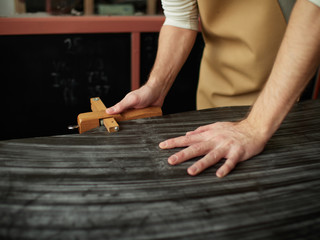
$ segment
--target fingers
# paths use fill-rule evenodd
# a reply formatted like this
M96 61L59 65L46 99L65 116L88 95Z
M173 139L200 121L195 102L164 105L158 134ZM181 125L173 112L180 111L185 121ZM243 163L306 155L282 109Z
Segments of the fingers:
M235 167L237 163L238 162L234 159L230 158L231 159L227 159L223 165L217 170L216 175L217 177L221 178L225 176L231 172Z
M175 165L196 157L205 156L188 168L188 173L191 175L197 175L205 169L217 163L222 159L226 159L223 165L216 172L217 177L223 177L230 173L240 161L244 161L260 153L263 149L266 143L264 138L260 139L250 132L251 125L246 124L247 123L243 121L239 122L219 122L200 127L194 131L189 132L184 136L167 140L159 144L160 148L167 149L178 147L188 147L168 158L168 164Z
M139 104L140 100L139 96L133 92L132 92L128 94L120 101L120 102L113 106L107 109L106 112L108 114L117 114L122 112Z
M208 142L204 143L194 144L177 153L173 155L168 158L168 163L172 165L175 165L183 162L196 157L199 156L206 155L210 150L211 144Z
M169 139L160 143L159 146L162 149L169 149L178 147L182 147L189 146L203 140L203 138L200 134L198 135L188 135L175 138Z
M113 106L106 109L106 113L109 114L116 114L121 112L121 110L119 106L118 105L120 104L117 104Z
M202 133L209 131L214 131L216 132L221 130L222 129L227 129L225 128L229 127L235 123L227 122L217 122L215 123L206 125L199 127L193 131L187 132L186 135L190 135Z
M194 176L200 173L209 167L214 165L222 159L224 155L224 150L222 149L217 149L215 150L214 150L205 155L202 159L199 160L191 166L189 167L187 171L189 175Z
M162 106L164 98L164 97L160 95L161 91L156 91L152 88L151 88L146 85L145 85L140 88L129 93L118 103L111 107L106 110L106 113L111 114L117 114L131 108L139 109L140 108L144 108L150 106Z
M212 147L210 141L205 144L201 143L193 145L173 155L168 158L168 163L172 165L176 165L186 161L193 158L204 155L204 157L199 160L189 167L187 171L189 175L193 176L197 175L202 172L206 169L218 163L221 159L225 158L229 151L225 148L217 148L210 151L211 147ZM218 170L216 174L220 179L225 176L233 170L238 162L238 158L228 158L225 162Z
M217 177L221 178L225 176L231 172L236 166L238 162L243 161L247 159L245 156L245 152L241 147L237 146L232 146L226 156L226 160L224 164L217 170L216 175Z
M190 135L197 134L204 132L208 130L210 130L211 126L211 124L209 125L202 126L193 131L187 132L186 135Z
M221 146L217 145L212 141L206 141L193 144L168 158L168 163L171 165L176 165L199 156L205 156L199 160L189 167L187 171L189 175L193 176L197 175L209 167L214 165L222 159L226 159L225 163L220 167L216 173L217 177L221 178L225 176L231 172L235 167L238 162L242 160L243 154L238 154L242 152L240 149L229 147L226 145Z

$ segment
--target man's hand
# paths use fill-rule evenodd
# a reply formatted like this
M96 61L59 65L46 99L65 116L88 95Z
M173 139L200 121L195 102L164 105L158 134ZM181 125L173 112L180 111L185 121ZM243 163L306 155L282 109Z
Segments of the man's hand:
M217 163L222 159L226 159L225 163L217 170L216 175L219 177L224 177L234 168L238 162L244 161L260 153L263 149L268 139L263 139L247 121L244 120L240 122L220 122L200 127L194 131L185 134L187 135L170 139L160 143L159 146L163 149L169 149L179 147L188 147L183 150L169 157L168 160L169 164L174 165L178 164L199 156L204 156L201 159L188 168L188 173L193 176L198 174L207 168Z
M188 147L183 150L169 157L168 162L173 165L183 162L195 157L205 156L187 169L190 175L196 175L205 169L215 164L225 157L225 163L220 167L216 173L218 177L224 177L235 167L238 162L244 161L261 152L267 142L278 128L296 100L299 96L319 66L320 60L320 8L311 2L304 0L298 0L291 14L290 20L282 43L273 68L266 85L253 106L247 118L240 122L236 123L224 122L208 125L200 128L181 137L170 139L160 143L160 148L166 149L178 147Z
M151 106L157 106L161 107L163 103L164 99L164 96L160 95L160 92L156 90L158 89L152 89L149 85L145 85L140 88L127 94L120 102L113 106L107 109L106 112L109 114L117 114L131 108L143 108Z
M159 47L158 47L156 60L146 84L140 88L127 94L119 103L107 109L107 114L117 114L131 108L143 108L153 106L162 107L165 98L177 75L187 58L192 48L197 35L197 31L165 25L161 28L159 39Z

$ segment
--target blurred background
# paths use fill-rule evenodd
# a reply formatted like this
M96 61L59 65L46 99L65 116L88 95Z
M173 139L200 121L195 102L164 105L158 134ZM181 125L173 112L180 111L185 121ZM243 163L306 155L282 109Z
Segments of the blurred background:
M0 0L0 59L2 66L0 96L0 102L2 111L6 117L1 119L1 126L6 126L1 130L0 139L7 139L78 133L67 129L68 125L76 124L78 114L90 111L90 97L100 97L107 107L111 106L122 99L132 88L132 80L135 74L136 87L143 85L147 80L156 56L159 32L164 19L160 0ZM196 110L195 102L200 62L204 45L200 31L196 43L186 63L179 74L166 99L162 109L165 114ZM136 24L135 19L139 19Z
M123 16L144 15L149 15L162 14L161 1L159 0L0 0L0 16L10 16L18 14L34 13L52 15L86 15L90 14L101 15Z
M160 0L0 0L0 51L1 71L0 104L3 118L0 118L2 128L0 139L7 139L77 133L67 129L68 125L76 124L77 114L90 111L90 97L100 97L108 108L119 101L131 90L144 84L147 80L156 56L159 32L164 19ZM200 62L204 45L200 30L196 42L190 55L173 85L165 101L162 109L165 114L196 110L196 94ZM300 100L318 98L320 80L319 73L311 80Z

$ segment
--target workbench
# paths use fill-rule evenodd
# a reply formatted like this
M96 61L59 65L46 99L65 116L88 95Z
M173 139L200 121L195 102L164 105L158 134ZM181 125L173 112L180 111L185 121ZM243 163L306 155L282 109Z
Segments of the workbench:
M185 169L199 158L171 167L167 162L167 158L178 150L160 150L158 143L168 138L179 136L202 125L218 121L235 121L245 117L249 107L230 107L187 112L158 117L121 122L120 132L109 134L104 127L99 127L83 134L78 134L0 141L0 239L131 239L186 239L190 240L221 239L320 239L320 100L297 103L279 129L268 143L264 151L259 155L239 164L227 177L220 179L214 175L221 162L195 177L189 176Z

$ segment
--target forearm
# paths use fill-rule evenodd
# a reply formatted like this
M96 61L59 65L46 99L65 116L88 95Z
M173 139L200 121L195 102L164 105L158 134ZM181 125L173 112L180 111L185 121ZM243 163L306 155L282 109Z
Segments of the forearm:
M180 70L187 58L194 44L197 33L196 31L188 29L179 28L171 26L163 26L160 32L158 48L156 59L147 84L149 86L156 89L161 89L161 95L165 97Z
M253 106L247 120L255 129L259 129L259 133L267 141L278 128L283 120L290 110L292 106L300 95L310 79L315 72L320 62L320 8L305 0L299 0L296 5L292 13L287 30L282 43L272 71L264 89Z
M122 100L113 106L107 109L107 114L117 114L131 108L144 108L150 106L162 106L164 100L173 82L181 68L187 58L194 43L197 31L184 29L170 26L163 26L160 33L158 50L156 60L155 62L149 78L146 84L140 88L127 94Z

